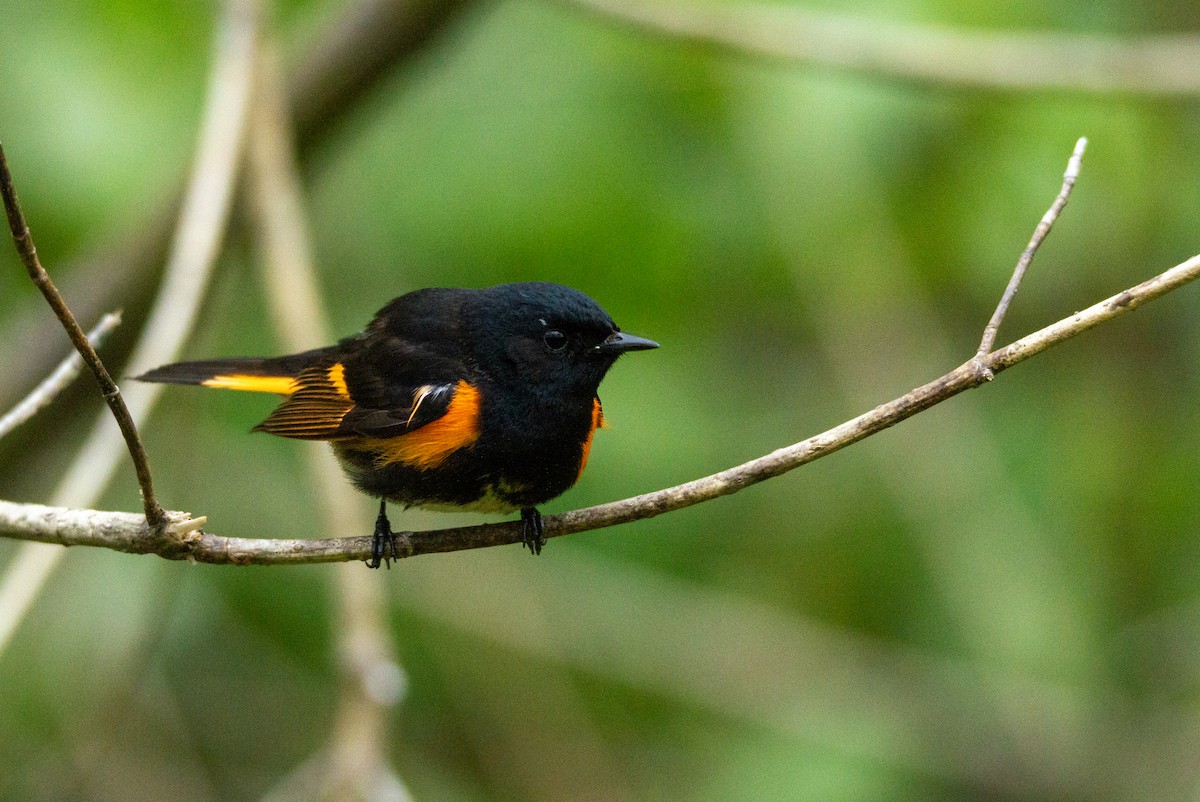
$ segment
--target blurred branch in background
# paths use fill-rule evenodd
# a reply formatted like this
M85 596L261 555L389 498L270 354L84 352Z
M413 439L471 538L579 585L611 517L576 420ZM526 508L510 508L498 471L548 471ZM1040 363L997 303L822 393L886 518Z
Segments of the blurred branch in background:
M1124 92L1160 96L1192 96L1200 94L1200 73L1194 67L1200 60L1200 36L1172 34L1118 37L1095 34L1035 33L1016 34L904 24L788 6L702 3L644 3L637 0L562 0L569 4L640 31L733 50L748 55L776 58L851 71L875 78L888 78L947 87L961 86L1022 91L1056 89L1095 93Z
M297 153L301 161L312 148L329 137L331 129L346 120L381 79L400 63L413 59L435 44L444 31L458 22L465 12L480 3L470 0L360 0L336 9L336 19L315 38L305 55L285 76L285 90L292 120Z
M28 420L53 401L58 394L77 378L84 365L83 358L78 351L74 351L63 360L53 372L34 389L31 393L0 419L0 438ZM120 313L106 313L101 319L86 335L88 341L94 349L98 349L106 335L120 324Z
M335 573L335 621L333 632L339 658L338 710L329 745L295 774L278 787L272 796L285 799L406 800L410 795L388 763L388 750L396 742L390 730L390 710L401 698L406 681L386 628L386 602L381 583L363 580L357 565L340 565ZM249 141L246 184L257 225L262 277L274 326L287 352L303 352L335 338L318 284L296 158L275 48L267 41L260 51ZM303 450L324 530L343 537L369 528L355 513L356 497L324 443L302 443Z
M397 2L393 0L358 0L336 10L337 20L319 32L294 65L285 73L299 151L303 160L363 105L373 89L397 67L417 58L431 46L475 4L470 0ZM103 309L122 306L130 320L136 323L138 311L149 301L153 274L167 256L183 199L185 183L178 179L179 191L166 193L171 198L152 211L147 220L120 233L116 241L101 248L100 254L80 259L83 264L61 271L71 276L63 282L66 294L76 299L74 311L84 319L97 317ZM26 359L0 363L0 407L6 393L11 393L10 404L39 378L41 367L54 359L52 328L38 308L10 319L2 335L5 341L22 343Z
M194 324L223 234L231 203L245 124L259 20L258 0L226 0L220 20L213 67L193 172L159 293L134 350L131 364L148 367L174 360ZM119 463L123 442L105 414L101 414L71 467L54 492L52 505L88 508L99 498ZM0 654L64 551L60 548L27 543L8 565L0 583ZM125 398L134 426L145 421L161 389L148 385L131 387Z

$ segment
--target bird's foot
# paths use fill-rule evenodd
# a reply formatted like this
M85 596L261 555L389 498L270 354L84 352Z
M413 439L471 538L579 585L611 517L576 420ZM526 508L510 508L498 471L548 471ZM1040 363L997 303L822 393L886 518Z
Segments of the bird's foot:
M398 560L400 558L396 534L392 532L386 512L386 502L381 500L380 511L377 517L372 540L372 557L366 561L368 568L378 569L382 563L386 563L389 571L392 559Z
M534 555L539 555L545 543L543 519L537 509L530 507L521 509L522 531L522 543Z

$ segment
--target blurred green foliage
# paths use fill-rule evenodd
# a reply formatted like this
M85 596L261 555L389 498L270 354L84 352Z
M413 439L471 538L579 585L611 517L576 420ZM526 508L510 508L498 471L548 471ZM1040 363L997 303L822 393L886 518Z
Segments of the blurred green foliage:
M1195 288L1182 290L849 450L730 498L628 526L555 540L536 562L516 547L420 558L361 580L387 584L391 627L410 683L388 747L397 772L420 799L1168 799L1194 796L1200 777L1200 565ZM1054 194L1076 137L1092 141L1075 197L1032 269L1000 336L1004 343L1178 263L1200 248L1200 124L1195 101L921 87L734 55L642 35L552 2L488 3L370 95L308 161L306 187L326 298L340 333L356 331L387 298L418 287L551 279L591 293L626 329L661 341L662 350L621 361L601 388L608 420L582 483L547 512L598 503L705 475L825 429L945 372L969 356L1017 257ZM0 661L0 799L251 799L263 795L328 742L336 701L329 567L219 569L77 548L70 553ZM44 262L68 287L79 258L143 220L187 170L204 95L214 3L0 3L0 131ZM267 400L173 388L144 432L163 504L208 515L212 532L245 536L322 535L296 443L245 434L270 408ZM895 0L886 4L822 1L811 6L886 20L992 28L1133 34L1200 29L1200 6L1184 0L996 3ZM243 226L237 226L188 356L276 352ZM4 445L0 497L44 502L101 404L85 386L44 411L31 435ZM342 4L312 0L280 4L274 25L288 43L316 37ZM41 304L11 252L0 249L0 327ZM138 510L135 482L124 468L101 506ZM436 526L455 518L415 514L403 525ZM21 343L6 338L8 360L21 360ZM0 567L18 546L0 542ZM374 508L362 498L364 533Z

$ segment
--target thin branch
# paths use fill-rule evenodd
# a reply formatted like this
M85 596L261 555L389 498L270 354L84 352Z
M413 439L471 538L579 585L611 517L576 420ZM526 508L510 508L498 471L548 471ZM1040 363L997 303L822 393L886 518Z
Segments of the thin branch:
M143 501L145 515L152 528L163 522L163 511L155 498L148 458L134 422L119 389L38 258L32 237L21 210L2 145L0 145L0 189L15 247L32 280L44 296L67 333L77 351L95 377L106 402L117 423L134 466Z
M1067 203L1081 169L1082 160L1087 144L1087 138L1080 138L1076 144L1063 177L1063 183L1056 198L1037 226L1028 245L1020 257L1008 284L994 313L985 328L977 354L979 358L991 352L1000 326L1031 262Z
M987 382L989 377L1101 324L1133 310L1200 277L1200 254L1172 268L980 358L975 357L947 374L825 432L724 471L670 488L545 518L546 537L555 537L644 519L728 495L832 453L902 421L949 398ZM144 541L144 524L126 514L38 507L37 515L21 511L29 506L0 501L0 536L77 545L90 545L137 553L153 551ZM186 537L182 549L161 556L218 564L292 564L365 560L371 553L371 537L278 540L225 537L194 530ZM398 534L402 557L516 543L521 541L521 523L511 522ZM101 516L93 520L105 526L84 532L74 523L80 515ZM70 523L69 535L61 530Z
M82 357L77 351L72 353L60 363L54 371L21 401L0 419L0 437L4 437L16 428L30 419L46 406L77 378L84 365ZM121 319L119 313L108 313L87 333L87 339L93 348L98 348L105 337L119 324Z
M1128 92L1156 96L1194 96L1200 93L1200 35L1168 34L1118 37L1095 34L1039 33L1005 33L897 23L788 6L700 3L649 3L638 0L561 0L644 32L700 44L712 45L742 53L847 70L872 78L891 78L921 84L1028 91L1055 89L1094 93Z

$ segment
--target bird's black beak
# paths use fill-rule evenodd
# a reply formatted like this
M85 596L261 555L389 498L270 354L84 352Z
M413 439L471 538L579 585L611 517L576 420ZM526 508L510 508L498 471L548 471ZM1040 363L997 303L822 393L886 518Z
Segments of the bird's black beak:
M594 352L608 354L619 354L629 351L654 349L659 347L659 344L651 340L615 330L604 342L595 347Z

